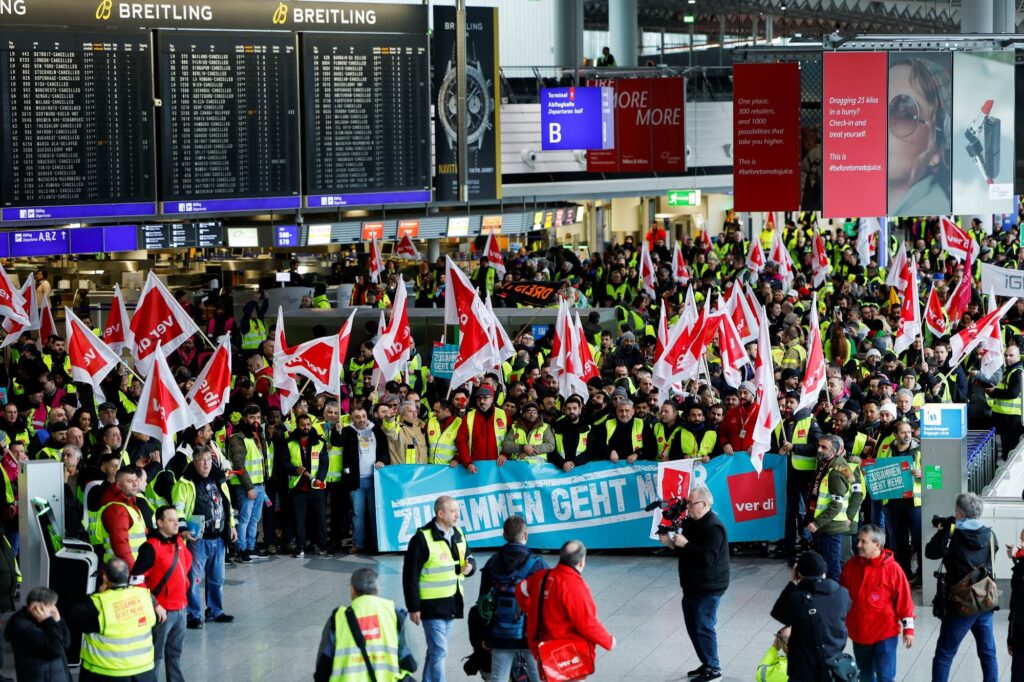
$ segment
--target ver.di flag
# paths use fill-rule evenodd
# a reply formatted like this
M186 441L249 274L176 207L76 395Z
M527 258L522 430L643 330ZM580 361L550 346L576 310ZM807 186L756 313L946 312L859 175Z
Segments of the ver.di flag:
M192 424L193 417L167 363L166 356L158 340L152 357L151 370L145 380L130 427L131 431L147 435L158 440L161 444L162 461L169 461L174 453L174 436Z
M204 367L186 396L195 427L199 428L211 422L224 412L230 395L231 371L231 348L229 335L225 335L219 339L217 348Z
M66 324L67 352L70 360L72 381L91 385L97 402L105 402L105 396L101 388L102 381L119 363L119 356L89 329L70 309L66 308Z
M134 340L132 351L138 369L144 375L149 373L157 347L161 347L163 353L173 353L186 339L199 332L198 326L174 298L154 273L150 270L129 327Z

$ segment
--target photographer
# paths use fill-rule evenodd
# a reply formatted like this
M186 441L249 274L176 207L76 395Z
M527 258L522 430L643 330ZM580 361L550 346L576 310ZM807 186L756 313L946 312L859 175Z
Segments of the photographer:
M676 549L680 584L683 591L682 607L686 629L701 663L700 667L687 674L698 682L714 682L722 678L718 655L717 638L715 630L719 603L729 584L729 548L726 530L719 517L712 509L714 500L709 489L705 487L695 487L690 490L687 501L687 515L678 533L672 532L659 536L662 544Z
M994 640L992 611L967 615L955 615L948 611L948 588L954 586L979 567L992 576L992 558L996 541L994 533L979 520L984 507L982 499L974 493L964 493L957 496L955 504L955 517L933 517L932 523L938 530L926 546L925 555L928 559L941 560L945 575L945 588L941 582L934 602L936 614L942 622L932 666L932 682L945 682L948 678L951 666L960 644L969 631L974 635L982 668L984 682L997 682L998 668Z

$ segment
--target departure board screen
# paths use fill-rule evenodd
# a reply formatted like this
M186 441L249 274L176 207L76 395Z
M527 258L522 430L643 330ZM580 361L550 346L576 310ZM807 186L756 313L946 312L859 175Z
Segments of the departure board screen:
M418 34L361 35L353 34L308 34L303 35L303 98L305 110L305 169L306 203L309 208L404 203L430 202L431 149L429 67L427 36Z
M149 35L142 32L43 32L0 31L0 199L3 221L80 219L154 214L156 210L154 138L152 104L152 75Z
M221 211L282 210L300 208L298 82L294 35L285 35L173 31L159 34L159 78L162 103L161 121L162 211L167 214L185 214Z

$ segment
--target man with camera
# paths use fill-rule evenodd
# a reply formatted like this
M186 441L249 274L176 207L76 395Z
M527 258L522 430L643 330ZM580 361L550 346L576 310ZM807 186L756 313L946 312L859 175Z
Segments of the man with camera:
M933 517L932 523L938 530L925 547L925 555L928 559L941 560L943 573L937 571L938 587L933 607L935 615L943 620L932 664L932 682L944 682L948 679L951 666L960 644L969 631L974 635L982 668L984 682L997 682L998 668L994 639L993 612L997 604L970 602L958 598L962 591L983 584L986 577L993 577L993 561L996 544L995 534L979 520L984 507L982 499L975 493L964 493L957 496L955 504L955 517Z
M726 529L718 516L712 509L714 500L709 489L705 487L692 487L687 498L687 515L677 532L671 531L659 537L663 545L674 548L677 554L680 585L683 591L682 607L686 629L702 666L687 674L698 682L715 682L722 678L715 630L719 603L729 584L729 549Z

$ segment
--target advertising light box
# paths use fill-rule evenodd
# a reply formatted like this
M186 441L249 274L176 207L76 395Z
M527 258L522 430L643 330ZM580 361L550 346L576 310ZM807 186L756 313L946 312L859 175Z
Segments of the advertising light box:
M608 150L614 148L614 90L609 87L561 87L541 90L541 133L543 150Z

